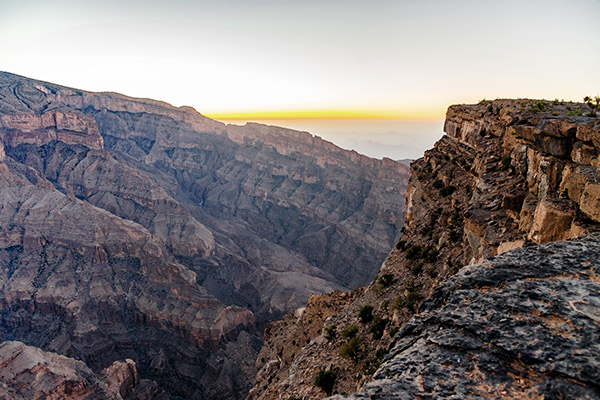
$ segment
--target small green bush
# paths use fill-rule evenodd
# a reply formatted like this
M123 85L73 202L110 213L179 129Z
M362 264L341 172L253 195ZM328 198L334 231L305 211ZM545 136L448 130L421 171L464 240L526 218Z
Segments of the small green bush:
M411 265L410 269L413 275L417 275L422 271L424 264L422 261L420 261Z
M381 359L376 358L378 357L373 357L365 362L365 363L362 370L365 375L370 375L374 374L381 363Z
M407 249L405 254L406 258L410 260L412 259L416 259L420 257L422 249L422 246L421 246L417 244L411 246Z
M419 293L417 292L412 291L410 292L409 292L405 299L404 304L404 306L412 312L416 312L416 305L418 301L419 301L421 297Z
M569 116L582 116L583 114L583 110L581 109L576 109L578 110L573 110L568 112L566 115Z
M358 316L360 320L363 324L369 323L373 318L373 307L369 305L367 305L362 307L359 311Z
M320 388L326 392L326 394L331 395L333 391L333 387L334 387L337 376L336 372L329 370L320 370L317 375L315 379L315 386Z
M359 330L358 326L354 325L347 324L341 331L341 335L343 338L350 339L354 337L355 337Z
M326 336L327 340L331 342L335 340L337 336L337 332L336 327L332 325L326 328L325 327Z
M396 248L399 250L404 250L406 245L406 240L401 240L396 244Z
M370 326L369 331L373 336L373 338L377 340L381 338L383 335L383 333L388 321L378 316L376 316Z
M392 285L395 281L394 276L394 274L385 274L381 276L380 276L378 280L378 281L382 286L387 288L388 287Z
M392 338L397 334L400 328L401 327L396 326L392 328L391 328L389 332L389 336Z
M359 338L353 337L341 346L339 352L340 356L344 358L349 358L356 361L360 357L361 348Z

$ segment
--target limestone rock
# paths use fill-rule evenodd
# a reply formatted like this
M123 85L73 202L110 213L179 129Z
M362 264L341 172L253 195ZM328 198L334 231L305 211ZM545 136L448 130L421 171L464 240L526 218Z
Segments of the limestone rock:
M422 305L419 314L408 321L395 338L393 346L370 383L351 396L335 396L330 399L451 398L475 399L480 398L566 398L597 399L600 395L598 388L600 371L596 350L599 343L598 326L600 319L600 266L597 261L600 254L600 235L583 239L528 247L506 253L484 263L463 268L459 273L438 287Z

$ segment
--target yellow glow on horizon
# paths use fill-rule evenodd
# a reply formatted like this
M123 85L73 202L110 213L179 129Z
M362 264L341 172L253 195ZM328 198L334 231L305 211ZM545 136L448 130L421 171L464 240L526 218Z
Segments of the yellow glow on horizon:
M345 110L307 110L303 111L264 111L250 112L202 113L207 117L218 120L242 120L246 121L255 120L297 120L310 119L315 120L319 119L326 120L342 119L346 120L357 119L366 120L371 119L388 120L433 120L443 118L445 113L437 110L414 110L401 112L397 111Z

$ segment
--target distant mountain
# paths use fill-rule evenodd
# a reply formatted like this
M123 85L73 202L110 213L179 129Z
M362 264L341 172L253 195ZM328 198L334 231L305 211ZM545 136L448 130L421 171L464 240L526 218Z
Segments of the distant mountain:
M409 166L414 161L416 161L413 159L401 159L396 161L404 165Z
M254 364L265 323L305 304L310 294L357 287L372 280L389 249L398 239L404 218L404 192L408 179L408 167L389 159L377 160L346 150L306 133L260 124L226 125L205 117L188 107L175 108L163 102L131 98L115 93L90 93L5 73L0 73L0 271L0 339L18 341L83 361L97 374L117 361L132 359L141 378L157 381L159 390L186 398L242 398L254 380Z

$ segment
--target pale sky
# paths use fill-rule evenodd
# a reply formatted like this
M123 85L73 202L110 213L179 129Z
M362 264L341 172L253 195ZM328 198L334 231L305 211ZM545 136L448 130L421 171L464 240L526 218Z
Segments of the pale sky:
M518 97L581 100L584 95L600 95L600 0L529 1L371 0L214 0L206 1L110 0L96 1L0 0L0 70L91 91L114 91L133 96L163 100L177 106L188 105L205 114L305 111L342 111L383 114L409 118L442 118L448 105L504 97Z

